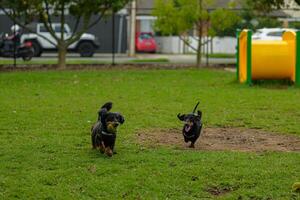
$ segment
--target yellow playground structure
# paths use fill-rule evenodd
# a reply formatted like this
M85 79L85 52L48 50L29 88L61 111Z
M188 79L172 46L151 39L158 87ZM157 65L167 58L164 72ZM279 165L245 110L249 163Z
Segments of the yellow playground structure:
M241 31L237 31L237 77L240 83L247 83L251 85L253 80L263 80L270 79L275 80L286 79L290 80L297 85L300 86L300 32L287 31L283 33L282 40L278 41L272 40L273 41L255 40L252 41L252 31L248 30Z

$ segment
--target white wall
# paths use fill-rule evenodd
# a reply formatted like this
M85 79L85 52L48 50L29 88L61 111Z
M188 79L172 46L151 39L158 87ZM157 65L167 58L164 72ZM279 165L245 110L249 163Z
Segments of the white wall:
M156 41L158 45L158 52L163 53L179 54L186 53L190 53L194 52L194 50L186 45L176 36L171 36L169 37L155 37ZM228 53L232 54L236 52L236 44L237 46L236 38L232 37L215 37L214 36L212 44L210 41L208 48L210 53L211 53L211 49L213 53ZM197 40L190 37L189 39L191 44L194 48L197 48ZM206 38L203 38L202 42L206 42ZM202 47L206 49L208 49L206 45Z
M157 41L158 48L158 52L163 53L169 53L174 54L183 53L183 42L178 38L180 37L174 36L171 36L167 37L155 37L156 43Z

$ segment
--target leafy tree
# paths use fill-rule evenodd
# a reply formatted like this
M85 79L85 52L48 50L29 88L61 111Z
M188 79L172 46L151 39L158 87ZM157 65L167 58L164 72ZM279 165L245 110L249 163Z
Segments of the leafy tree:
M281 22L276 18L274 17L270 17L269 14L271 11L279 9L283 7L286 1L282 0L247 0L245 1L241 0L239 1L243 8L243 10L241 14L243 21L239 26L241 28L246 28L254 30L261 28L265 28L263 27L269 28L281 26ZM299 6L300 0L295 0L295 1Z
M245 7L253 11L259 12L262 15L266 15L275 9L279 9L283 7L285 4L285 0L245 0L247 1L241 0L237 0L242 4L244 4L244 8ZM299 5L300 5L300 0L293 0ZM248 6L245 6L246 5Z
M153 12L154 15L158 17L155 23L155 29L159 31L165 35L171 35L169 34L179 35L180 39L187 45L197 52L197 66L199 67L201 64L201 49L202 43L201 43L203 32L203 27L207 22L209 17L208 8L212 3L210 0L155 0L155 8ZM183 36L187 35L190 30L196 31L198 38L194 38L197 40L198 44L197 48L193 47L188 39Z
M272 11L272 10L281 8L284 4L285 3L284 0L247 0L245 1L248 6L249 9L252 9L252 11L258 11L262 14L266 14Z
M280 27L282 24L282 22L281 22L275 18L265 17L260 17L262 18L258 18L258 25L256 27L257 29L262 28L269 28Z
M289 23L289 28L291 28L300 29L300 22L296 21L292 22Z
M181 40L192 49L197 52L197 66L200 67L201 65L201 47L206 43L202 43L202 38L204 34L204 28L207 28L208 32L211 36L219 35L220 32L225 33L231 28L235 26L240 20L240 18L235 12L224 9L219 9L210 12L210 8L213 6L214 2L211 0L155 0L155 8L153 13L157 18L155 25L155 29L161 33L165 35L178 35ZM195 31L197 33L197 37L192 38L198 42L197 48L194 48L187 37L191 31Z
M104 15L112 12L124 7L129 0L59 0L0 0L0 9L12 20L26 31L35 32L26 27L27 23L38 20L42 22L47 30L55 40L57 43L57 47L59 52L58 63L59 68L65 68L65 63L67 48L81 37L83 33L96 24L102 19ZM76 21L72 36L67 38L63 28L61 28L60 35L55 34L52 25L52 20L53 16L58 17L60 21L61 26L64 27L67 13L76 19ZM98 17L92 22L92 17L96 15ZM47 38L44 38L54 45L56 45ZM82 22L82 26L78 25Z
M235 12L234 11L222 8L219 8L212 12L210 16L210 24L211 24L209 33L210 33L211 36L234 36L237 28L241 23L241 17Z

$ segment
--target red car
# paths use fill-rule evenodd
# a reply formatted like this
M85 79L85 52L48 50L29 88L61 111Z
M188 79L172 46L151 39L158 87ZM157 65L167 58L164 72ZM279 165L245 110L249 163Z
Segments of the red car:
M150 32L140 32L136 33L135 41L136 43L136 51L139 52L144 52L155 53L157 49L157 45L152 33Z

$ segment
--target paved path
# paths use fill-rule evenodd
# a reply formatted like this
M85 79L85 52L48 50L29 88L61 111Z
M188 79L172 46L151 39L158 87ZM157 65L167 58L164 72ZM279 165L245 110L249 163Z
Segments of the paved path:
M128 57L127 54L115 54L115 63L120 63L129 62L133 60L146 60L165 59L169 60L169 63L180 64L195 64L196 62L196 55L192 55L172 54L138 54L134 57ZM79 56L79 54L73 53L69 53L67 56L67 60L93 60L101 62L106 62L108 63L112 62L112 54L106 54L96 53L93 57L89 58L84 58ZM215 64L234 65L236 61L234 58L209 58L208 62L210 63L208 64ZM57 60L57 53L44 53L43 52L42 57L36 57L32 59L33 61L50 60ZM205 57L202 58L202 63L204 64L207 62ZM11 60L11 58L0 58L0 59L7 60ZM148 60L147 63L149 62Z

